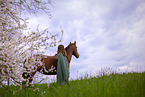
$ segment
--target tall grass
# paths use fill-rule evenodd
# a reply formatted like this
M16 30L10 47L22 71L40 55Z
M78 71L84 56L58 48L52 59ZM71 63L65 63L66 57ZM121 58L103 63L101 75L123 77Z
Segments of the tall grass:
M113 74L94 77L86 77L76 80L70 81L70 86L69 86L66 84L60 86L56 83L51 83L48 89L48 84L38 84L32 88L25 88L15 93L9 92L15 90L19 87L13 86L9 86L9 91L3 88L0 88L0 96L3 97L43 97L144 97L145 95L145 72L141 73L133 73Z

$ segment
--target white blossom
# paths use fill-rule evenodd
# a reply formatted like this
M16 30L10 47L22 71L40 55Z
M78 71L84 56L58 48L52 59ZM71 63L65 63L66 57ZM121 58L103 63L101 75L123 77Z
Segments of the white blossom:
M41 50L41 48L46 48L46 44L48 46L48 40L51 39L51 41L49 44L51 46L56 44L56 36L58 35L53 35L53 38L47 28L42 31L39 31L39 27L34 31L33 32L29 30L29 32L27 32L27 34L22 33L25 31L23 30L28 31L27 26L27 19L23 19L21 16L23 11L27 11L34 14L35 12L35 15L39 9L44 10L44 11L49 13L48 11L47 4L49 4L43 1L45 0L40 0L40 2L36 2L37 0L33 2L28 0L2 0L0 2L0 86L2 86L8 78L9 79L11 80L13 84L17 85L21 85L21 82L26 80L23 78L22 77L22 72L26 71L26 66L29 70L29 72L36 70L38 64L39 65L43 65L41 61L41 57L39 57L33 56L38 52L42 54L46 49ZM24 69L24 63L25 59L31 59L27 61L26 60L25 67ZM46 34L50 34L50 37L46 36ZM43 6L38 6L41 5ZM28 7L29 5L29 9ZM37 61L36 59L37 57Z

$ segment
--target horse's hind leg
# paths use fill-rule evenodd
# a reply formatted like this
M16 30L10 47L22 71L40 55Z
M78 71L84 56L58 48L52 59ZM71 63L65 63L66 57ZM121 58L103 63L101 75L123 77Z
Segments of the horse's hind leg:
M36 73L36 71L31 73L25 72L23 72L22 77L27 80L22 82L23 85L27 84L29 87L30 85L33 80L33 78Z
M33 80L33 78L37 71L33 72L32 72L30 77L29 80L29 85Z
M25 79L22 83L22 85L26 85L28 82L28 78L29 80L30 74L27 72L23 72L22 77Z

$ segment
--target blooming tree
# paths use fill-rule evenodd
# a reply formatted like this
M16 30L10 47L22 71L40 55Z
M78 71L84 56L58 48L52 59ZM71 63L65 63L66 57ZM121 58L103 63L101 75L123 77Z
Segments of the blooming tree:
M53 35L47 30L49 29L44 29L43 31L39 31L39 28L36 29L36 31L30 31L26 33L28 34L23 34L24 30L28 31L27 26L27 19L23 19L22 16L22 12L26 11L30 13L36 14L39 10L43 10L44 12L50 16L52 16L51 15L47 6L50 4L50 0L47 1L47 2L44 0L1 0L0 3L0 86L3 86L7 80L12 80L12 83L15 85L21 85L21 83L24 79L22 77L22 72L26 70L25 69L23 65L25 59L29 58L30 56L35 59L30 63L25 65L31 70L35 70L36 69L34 63L39 63L41 64L40 58L36 62L35 57L32 56L36 53L38 53L42 54L48 48L45 46L55 46L58 41L59 43L61 39L59 40L56 39L58 35L59 34Z

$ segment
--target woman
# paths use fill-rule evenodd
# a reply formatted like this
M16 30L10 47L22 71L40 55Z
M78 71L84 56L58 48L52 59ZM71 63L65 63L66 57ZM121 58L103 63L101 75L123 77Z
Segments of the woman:
M57 54L58 54L57 70L57 81L60 85L61 84L65 82L69 85L70 85L68 78L69 80L69 72L66 59L67 54L65 49L63 45L59 45L58 48Z

